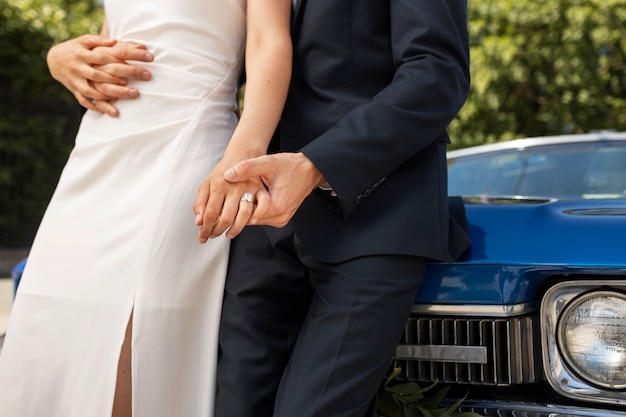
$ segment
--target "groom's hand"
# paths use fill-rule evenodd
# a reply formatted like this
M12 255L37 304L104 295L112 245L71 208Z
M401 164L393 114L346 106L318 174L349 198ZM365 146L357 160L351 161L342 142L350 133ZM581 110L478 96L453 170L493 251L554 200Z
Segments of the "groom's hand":
M303 153L278 153L241 161L225 172L224 177L228 182L240 182L260 176L268 190L267 198L260 198L248 224L259 224L277 227L284 227L293 216L304 200L316 187L325 182L323 175Z
M136 80L147 81L152 78L151 72L141 66L129 63L129 61L134 61L142 63L147 62L152 62L154 58L153 54L147 51L145 46L131 42L118 42L114 45L109 47L102 46L94 48L93 51L104 55L103 63L92 65L95 70L105 74L110 77L114 77L113 80L109 79L92 80L94 86L98 91L107 96L117 98L137 98L140 92L135 88L127 87L128 80Z
M126 61L151 62L154 57L148 52L144 46L129 42L121 42L98 35L84 35L55 45L48 51L47 62L51 75L73 93L80 104L90 110L103 112L116 117L119 113L112 103L117 98L133 98L139 95L138 89L127 87L128 79L139 79L146 80L151 78L150 72L137 65L131 65Z

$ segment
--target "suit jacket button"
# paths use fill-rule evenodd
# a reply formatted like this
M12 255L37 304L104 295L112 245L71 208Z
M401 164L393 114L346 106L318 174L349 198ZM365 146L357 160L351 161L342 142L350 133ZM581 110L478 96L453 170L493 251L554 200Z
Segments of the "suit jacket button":
M358 205L359 204L363 201L363 195L359 194L361 195L359 195L355 198L354 203Z

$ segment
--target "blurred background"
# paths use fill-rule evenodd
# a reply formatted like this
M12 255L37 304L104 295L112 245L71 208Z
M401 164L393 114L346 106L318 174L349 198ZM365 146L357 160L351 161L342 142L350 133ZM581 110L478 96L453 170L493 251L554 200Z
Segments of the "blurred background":
M49 75L45 60L47 51L53 44L84 33L98 33L102 20L102 6L98 1L90 0L0 0L0 277L8 277L11 269L27 252L71 147L80 119L80 111L74 97Z
M523 137L586 132L597 130L626 131L626 0L470 0L468 4L471 47L472 88L468 101L449 129L453 149ZM97 0L0 0L0 277L8 277L12 266L25 256L70 149L80 120L80 112L74 97L49 76L45 61L46 52L53 44L84 33L98 33L102 18L102 6Z

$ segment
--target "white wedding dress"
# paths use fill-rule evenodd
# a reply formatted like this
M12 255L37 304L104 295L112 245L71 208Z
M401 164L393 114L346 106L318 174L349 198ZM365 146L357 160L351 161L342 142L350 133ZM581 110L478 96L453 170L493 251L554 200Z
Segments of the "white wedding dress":
M245 0L106 0L105 5L111 37L144 43L155 56L154 62L144 65L153 72L153 80L135 83L142 93L138 100L118 100L119 119L88 111L84 117L72 152L36 236L14 306L0 360L0 417L111 417L118 360L128 320L133 317L132 357L133 417L209 417L213 415L218 330L229 243L224 236L199 245L192 207L197 187L221 157L237 121L235 113L237 83L242 67L245 32Z

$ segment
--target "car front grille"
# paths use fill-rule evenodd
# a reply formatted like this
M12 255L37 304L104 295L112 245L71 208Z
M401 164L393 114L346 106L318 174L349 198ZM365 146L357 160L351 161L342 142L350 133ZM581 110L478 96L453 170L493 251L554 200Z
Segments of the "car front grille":
M504 386L544 381L541 363L538 320L534 315L516 317L494 318L442 317L412 316L407 322L402 339L396 351L394 365L403 369L400 378L412 381L438 381L444 383L453 383Z

